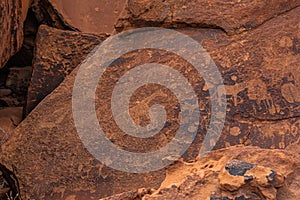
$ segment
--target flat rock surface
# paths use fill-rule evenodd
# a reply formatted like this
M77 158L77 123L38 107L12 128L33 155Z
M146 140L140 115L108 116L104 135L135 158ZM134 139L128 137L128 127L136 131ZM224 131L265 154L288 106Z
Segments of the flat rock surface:
M108 37L106 34L96 35L59 30L42 25L39 29L36 40L36 48L34 57L32 74L27 96L26 114L27 114L43 99L49 94L64 80L65 76L71 73L73 69L81 63L93 49Z
M118 171L107 167L98 161L86 150L77 134L73 120L72 109L72 90L75 74L68 77L53 93L44 99L40 105L18 126L14 133L14 137L7 143L3 145L1 155L1 163L5 163L7 167L15 163L17 170L16 174L19 179L23 197L26 199L65 199L78 197L76 199L100 199L98 198L145 186L150 187L157 187L164 177L164 171L145 174L132 174ZM14 163L18 160L23 162Z
M79 0L49 0L49 1L62 18L64 22L68 25L83 32L96 33L98 34L103 33L111 34L114 30L114 26L120 14L125 7L126 0L91 0L87 3L83 1Z

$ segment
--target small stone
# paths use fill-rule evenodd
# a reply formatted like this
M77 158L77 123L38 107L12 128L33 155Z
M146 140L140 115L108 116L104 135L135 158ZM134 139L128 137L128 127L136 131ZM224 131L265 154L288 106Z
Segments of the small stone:
M245 174L247 170L251 169L255 166L253 164L238 160L235 159L231 161L226 164L225 168L231 175L238 176L244 176L244 174Z

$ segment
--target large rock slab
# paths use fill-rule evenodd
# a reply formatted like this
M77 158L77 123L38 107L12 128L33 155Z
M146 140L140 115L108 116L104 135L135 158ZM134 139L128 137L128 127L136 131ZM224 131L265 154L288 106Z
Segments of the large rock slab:
M145 26L155 26L178 27L186 26L220 28L230 34L247 30L252 29L275 17L280 14L288 11L300 5L300 2L296 0L283 0L285 1L277 0L268 1L264 0L254 0L256 1L246 0L241 1L239 0L226 1L218 0L207 1L203 0L194 0L190 1L184 0L174 0L163 2L156 0L128 0L127 10L120 19L117 25L119 29L130 26L136 27Z
M13 165L17 168L16 175L19 179L22 194L25 199L66 199L70 198L81 199L98 199L102 197L146 186L149 187L157 187L164 178L164 173L161 171L152 173L140 174L133 174L122 172L106 167L98 161L86 150L77 134L73 120L72 109L72 90L75 74L70 76L50 95L19 125L14 133L14 137L3 145L1 155L1 162L6 164L8 167ZM15 163L16 160L23 160L22 163Z
M207 43L205 46L216 63L222 66L221 71L223 75L227 98L228 98L228 116L225 129L228 134L223 134L227 139L223 138L223 141L230 141L229 137L244 141L243 137L247 138L248 136L257 138L251 140L250 144L271 148L284 148L293 140L299 138L299 99L297 99L299 88L298 84L299 80L298 67L300 62L299 41L300 36L298 31L300 27L299 21L300 17L299 13L299 7L285 14L277 17L267 22L258 28L247 33L232 37L219 48L214 48L214 43Z
M32 74L27 96L26 109L26 114L30 113L36 105L56 88L73 69L81 63L94 48L104 40L107 36L106 34L94 35L90 34L67 31L60 30L43 25L41 25L37 34L36 43L36 47L34 55Z
M0 2L0 68L2 68L11 56L15 54L21 47L23 40L23 22L25 21L26 15L30 2L31 1L25 0L18 0L10 1L6 0Z

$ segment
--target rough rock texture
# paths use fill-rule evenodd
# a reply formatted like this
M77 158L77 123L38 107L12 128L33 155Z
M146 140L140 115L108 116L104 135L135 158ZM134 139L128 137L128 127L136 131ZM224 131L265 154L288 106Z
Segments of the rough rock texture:
M94 199L142 187L157 187L163 179L164 175L163 171L156 172L145 174L133 174L120 172L107 167L102 164L86 151L77 134L72 117L71 99L73 82L75 73L71 76L67 77L65 81L52 93L43 100L37 107L17 128L14 133L14 137L2 146L1 161L5 166L9 167L13 164L16 168L16 175L19 179L22 194L25 199L68 199L77 196L77 199Z
M104 34L100 35L83 34L75 32L59 30L42 25L39 29L36 40L35 56L33 62L33 69L32 76L28 90L27 98L26 113L27 114L43 99L49 94L64 80L65 76L71 73L73 69L79 65L95 47L103 41L108 36Z
M225 127L221 138L218 142L216 148L239 144L255 145L266 148L284 148L289 144L299 138L299 107L300 103L297 99L297 89L299 76L296 69L300 61L299 48L299 8L297 8L287 13L272 19L256 29L239 35L230 37L225 35L222 31L207 29L178 29L201 43L207 50L217 64L223 76L228 100L228 109ZM37 70L34 74L28 96L27 113L42 99L54 89L67 73L83 60L76 56L64 56L65 43L51 54L46 53L48 42L56 32L53 30L45 31L46 27L42 27L41 32L48 32L37 40L40 47L36 50L35 66ZM143 59L137 59L137 55L128 56L127 62L123 60L122 66L130 65L131 60L135 60L135 65L146 63L146 61L156 60L164 64L172 64L175 57L162 52L158 54L147 50L144 56L138 55ZM194 87L202 89L196 92L204 94L203 101L208 104L202 109L203 115L209 116L209 103L210 97L203 82ZM51 68L59 65L67 72L55 81ZM205 132L208 120L204 120L201 132ZM106 81L113 82L113 77L109 77ZM176 63L185 63L177 58ZM140 145L129 148L139 149ZM54 46L58 46L57 41L53 41ZM70 60L76 61L69 65ZM199 135L198 142L203 138ZM108 112L106 117L111 118ZM119 143L123 143L123 137ZM194 152L196 154L199 145ZM72 42L72 37L68 36ZM53 66L48 64L53 62ZM122 69L119 64L118 68ZM52 84L49 85L50 79Z
M263 150L256 148L231 148L213 153L197 163L208 170L197 173L203 167L196 167L196 175L186 179L183 167L168 168L166 180L164 170L145 174L130 174L117 171L105 166L90 155L84 147L77 134L73 120L72 105L72 89L77 70L75 69L53 93L49 94L56 86L49 90L48 95L31 113L15 131L13 137L2 146L0 161L10 169L14 166L16 175L19 179L22 193L25 198L40 199L96 199L125 191L135 190L142 187L148 188L157 187L162 183L161 190L149 196L152 190L143 190L138 194L130 192L124 195L141 196L160 199L185 198L187 194L192 199L200 199L198 195L208 198L246 198L251 195L258 198L272 199L276 197L283 199L287 197L292 199L298 196L299 172L298 153L275 150ZM300 77L297 69L300 63L299 50L300 8L292 0L286 7L278 5L278 0L271 4L270 14L260 15L259 9L256 17L251 16L251 10L257 10L256 6L266 8L265 4L259 5L254 1L247 3L245 10L249 13L246 17L234 22L230 21L214 25L218 29L200 29L184 28L178 30L192 37L205 47L216 63L224 79L228 105L225 126L220 141L211 141L212 145L217 142L216 149L237 144L255 145L265 148L285 148L293 143L298 149L300 140L300 101L298 92ZM156 62L170 66L177 70L187 78L199 97L201 117L197 138L184 156L185 161L192 161L197 155L209 123L210 111L210 96L208 92L209 87L191 65L181 58L168 52L150 49L145 49L129 53L116 60L104 74L99 83L95 102L98 120L103 129L114 144L127 151L143 152L156 150L169 142L177 129L180 114L176 97L168 90L156 85L147 85L137 90L131 98L130 111L134 120L142 126L149 121L149 106L156 103L164 105L167 111L167 121L161 133L149 139L134 138L123 133L113 119L110 104L112 91L118 79L129 70L139 65L150 62ZM32 78L39 84L53 82L53 73L58 73L61 79L54 84L58 84L84 59L80 58L70 65L74 58L70 56L80 50L75 44L83 39L85 34L54 30L43 26L40 30L35 61L37 70L42 64L42 71ZM227 33L240 32L248 21L254 20L251 30L230 36L220 29L224 29ZM226 14L224 19L238 19L232 15L242 10L218 10ZM238 166L243 172L237 177L227 173L231 166ZM89 35L87 41L96 45L98 41L96 36ZM132 24L138 26L147 26L146 20L140 20L140 24ZM168 185L181 180L176 186L164 190ZM263 176L267 176L271 183L274 180L280 184L267 183ZM187 121L185 125L192 129L198 128ZM287 176L286 181L282 187L282 176ZM237 5L245 6L241 0ZM245 188L250 188L249 194ZM38 91L35 95L43 94ZM202 188L203 183L208 187ZM147 6L141 4L142 9ZM46 39L42 42L43 35ZM234 163L233 159L239 159Z
M291 145L289 151L281 150L267 150L254 147L247 147L237 146L211 152L194 163L190 163L178 162L166 169L167 175L165 179L158 190L148 189L142 189L117 195L103 199L104 200L133 200L137 199L150 200L177 200L186 199L197 200L201 199L206 200L236 200L240 199L263 200L297 200L299 192L296 186L300 184L299 173L300 166L299 157L299 145Z
M299 100L297 100L297 91L299 79L298 68L300 62L299 49L299 32L300 26L299 21L300 17L299 13L300 9L296 8L265 23L255 29L236 36L228 37L216 30L210 32L211 39L202 41L203 35L199 30L184 31L202 44L208 51L218 66L223 76L228 104L227 105L228 112L223 133L217 145L217 148L231 145L239 143L250 144L266 148L283 148L293 141L299 139ZM289 86L292 90L288 90Z
M202 0L194 0L190 1L184 0L174 0L161 2L160 0L129 0L127 6L127 10L116 26L121 29L125 28L129 26L134 26L138 27L143 26L156 26L177 27L188 26L205 27L220 28L230 34L254 28L262 24L278 15L286 12L300 5L299 0L274 0L270 1L264 0L258 0L254 1L248 0L236 0L232 1L214 0L210 1Z
M5 0L0 2L0 68L2 68L11 56L15 54L20 48L22 44L23 40L23 23L25 20L26 15L29 4L29 0L15 0L11 1L9 0Z
M0 146L10 138L13 133L13 132L17 125L21 122L22 118L22 114L23 108L21 107L14 107L16 108L10 107L12 108L1 108L0 111Z
M80 0L35 0L34 3L34 9L36 14L40 20L46 22L46 24L51 25L58 28L69 28L74 30L78 30L83 32L100 34L101 33L106 33L110 34L114 31L114 26L121 12L125 6L126 0L90 0L88 3Z

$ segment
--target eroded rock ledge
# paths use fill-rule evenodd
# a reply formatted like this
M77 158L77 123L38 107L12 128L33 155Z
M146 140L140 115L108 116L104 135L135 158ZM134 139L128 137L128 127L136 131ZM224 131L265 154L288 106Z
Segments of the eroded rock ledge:
M266 150L255 147L249 147L237 146L211 152L194 163L189 163L179 162L170 167L166 170L167 175L165 179L158 190L152 189L140 189L136 191L128 192L102 199L105 200L164 200L179 200L183 199L196 200L202 199L205 200L258 200L296 200L300 194L297 186L300 182L299 175L300 171L299 152L299 144L293 144L286 150Z
M277 16L299 6L300 2L296 0L274 0L270 1L260 0L242 0L229 1L217 0L208 1L202 0L194 0L190 1L184 0L174 0L161 2L160 0L128 0L127 9L123 14L116 26L120 30L127 27L156 26L172 27L172 28L188 26L202 28L206 27L211 28L218 28L223 30L230 35L252 29Z

